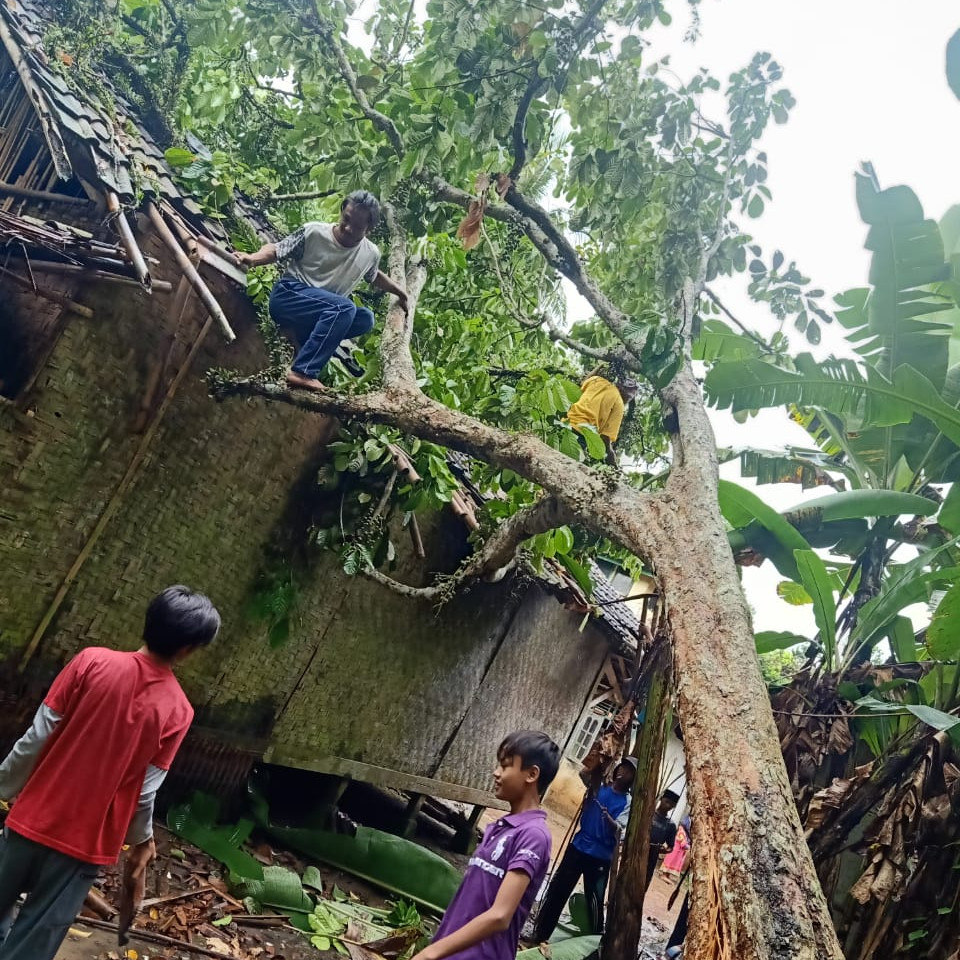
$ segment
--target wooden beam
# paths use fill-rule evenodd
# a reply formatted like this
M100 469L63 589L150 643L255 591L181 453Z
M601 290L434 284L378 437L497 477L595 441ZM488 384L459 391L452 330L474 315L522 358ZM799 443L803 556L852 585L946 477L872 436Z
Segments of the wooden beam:
M610 685L618 704L623 705L625 702L625 698L618 678L617 678L610 659L605 660L603 667L603 673Z
M236 337L222 309L171 231L158 208L150 201L146 201L146 207L151 220L159 236L173 255L181 271L191 284L209 313L218 323L224 336L228 343L233 342Z
M142 252L137 243L132 230L126 218L116 194L109 190L106 194L107 208L115 220L122 243L139 281L148 292L151 290L151 277Z
M76 302L63 294L53 291L45 290L34 285L31 280L0 266L0 276L4 276L33 294L57 304L72 312L89 319L93 318L95 312L90 308Z
M0 195L5 195L40 201L53 204L84 206L95 206L90 200L84 197L75 197L42 190L31 189L0 181Z
M30 260L30 268L34 273L41 272L69 275L75 275L82 279L132 286L143 289L141 283L136 279L81 265L69 264L52 261L36 260ZM170 293L173 289L173 285L170 281L154 280L151 287L152 292Z
M337 776L349 777L372 785L435 796L450 800L500 809L507 809L507 805L488 792L423 776L411 774L344 758L329 756L316 756L298 746L286 745L274 742L266 750L263 756L265 762Z

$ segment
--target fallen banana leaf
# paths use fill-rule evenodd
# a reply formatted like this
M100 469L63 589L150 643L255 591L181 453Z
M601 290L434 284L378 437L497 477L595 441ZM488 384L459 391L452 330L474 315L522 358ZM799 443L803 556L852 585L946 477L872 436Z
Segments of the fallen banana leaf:
M170 808L167 815L167 826L173 833L193 844L226 866L232 875L242 878L263 880L263 867L256 859L239 848L248 839L254 824L249 820L242 820L234 825L218 826L216 822L219 811L219 805L216 799L200 792L195 792L189 802Z
M304 891L300 877L293 871L283 866L268 866L263 868L263 879L243 878L237 888L239 897L251 898L259 904L279 910L300 913L308 913L314 909L314 902Z
M390 935L373 941L367 941L362 945L368 950L388 960L398 960L424 935L419 927L409 927L399 929Z
M574 893L570 898L568 905L572 923L582 935L589 935L594 933L590 921L586 898L584 894L580 893Z
M408 840L365 827L359 827L354 836L316 829L277 826L270 823L268 805L262 796L252 784L249 788L252 812L258 826L274 839L289 848L340 869L391 893L398 895L436 913L443 913L458 888L461 878L459 871L437 854Z
M598 951L601 938L600 934L571 938L556 942L552 942L548 945L550 960L583 960ZM517 960L545 960L545 956L537 946L517 952Z

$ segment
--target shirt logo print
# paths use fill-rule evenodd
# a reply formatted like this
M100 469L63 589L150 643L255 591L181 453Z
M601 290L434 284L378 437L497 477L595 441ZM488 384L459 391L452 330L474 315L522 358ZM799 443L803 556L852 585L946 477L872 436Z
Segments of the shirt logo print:
M491 860L495 862L499 860L504 851L505 845L505 838L501 837L498 841L494 849L491 854Z

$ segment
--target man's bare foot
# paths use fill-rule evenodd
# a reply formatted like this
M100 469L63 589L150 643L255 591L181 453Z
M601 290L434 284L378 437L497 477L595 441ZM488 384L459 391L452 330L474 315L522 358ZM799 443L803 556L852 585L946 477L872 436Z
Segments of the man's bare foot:
M327 388L318 380L313 378L307 377L291 369L287 372L286 381L288 386L301 389L305 389L317 392L327 392Z

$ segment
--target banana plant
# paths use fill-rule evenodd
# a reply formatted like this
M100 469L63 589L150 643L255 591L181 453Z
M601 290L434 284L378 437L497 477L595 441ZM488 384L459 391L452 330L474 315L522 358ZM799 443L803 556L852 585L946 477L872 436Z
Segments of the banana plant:
M872 621L869 636L856 631L860 610L880 596L894 552L901 544L910 543L922 552L910 574L920 584L944 583L944 578L928 576L931 568L952 567L960 561L949 538L960 531L960 489L944 501L931 485L960 480L960 207L950 210L941 225L925 217L917 196L905 186L881 190L873 169L867 164L856 179L858 207L868 230L866 245L871 254L870 285L837 296L837 318L855 357L818 360L806 352L788 361L758 349L753 339L740 352L728 341L721 350L702 349L703 359L715 358L704 383L712 403L742 416L763 407L785 406L811 437L814 448L777 451L737 450L743 473L762 482L791 482L852 488L803 504L781 516L813 547L849 558L852 563L839 595L853 592L836 621L843 649L867 658L883 632ZM797 545L777 536L759 518L732 524L730 543L737 557L754 564L768 557L788 579L803 586L794 554Z

